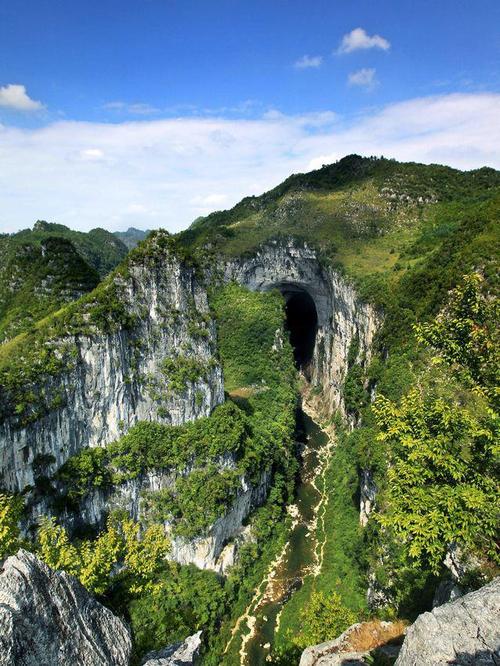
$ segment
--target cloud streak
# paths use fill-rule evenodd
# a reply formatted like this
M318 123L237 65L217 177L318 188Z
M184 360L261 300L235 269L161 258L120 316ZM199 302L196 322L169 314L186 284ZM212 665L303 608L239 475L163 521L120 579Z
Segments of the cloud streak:
M185 228L194 218L218 208L231 206L246 195L257 194L276 185L293 172L305 171L336 160L349 153L390 156L402 160L443 163L462 168L475 168L486 164L500 169L500 94L479 93L445 95L413 99L385 107L354 119L347 119L326 111L293 116L274 111L257 119L203 118L184 117L158 120L151 119L110 124L66 121L35 129L0 126L0 231L9 231L30 226L39 217L82 229L101 226L117 230L132 225L145 228L162 226L173 231Z
M305 55L300 58L293 64L296 69L303 69L318 68L322 65L323 61L323 56L313 56Z

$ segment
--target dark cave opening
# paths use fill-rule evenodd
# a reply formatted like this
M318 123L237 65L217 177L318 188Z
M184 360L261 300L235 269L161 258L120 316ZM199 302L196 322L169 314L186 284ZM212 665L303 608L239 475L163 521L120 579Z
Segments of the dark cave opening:
M307 367L312 359L314 350L318 321L317 310L313 299L308 292L301 290L287 291L283 291L286 302L285 308L286 314L286 326L290 337L290 341L294 351L294 355L296 366L301 370L307 372Z

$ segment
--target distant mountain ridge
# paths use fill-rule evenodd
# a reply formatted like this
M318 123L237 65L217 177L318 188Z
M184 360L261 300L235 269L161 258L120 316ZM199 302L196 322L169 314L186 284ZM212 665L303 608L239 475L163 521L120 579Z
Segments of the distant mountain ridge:
M34 224L33 229L25 229L13 234L0 235L0 343L28 329L33 323L95 288L101 279L120 263L128 251L127 246L112 233L99 228L86 232L74 231L63 225L39 220Z
M129 227L126 231L122 231L114 232L115 236L126 245L129 250L134 248L137 244L146 238L149 234L151 230L141 230L134 227Z

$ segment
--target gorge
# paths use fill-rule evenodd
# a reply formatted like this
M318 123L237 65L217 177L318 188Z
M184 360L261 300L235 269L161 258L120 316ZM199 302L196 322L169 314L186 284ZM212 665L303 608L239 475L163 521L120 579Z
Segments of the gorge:
M3 515L11 531L1 558L14 553L16 546L32 547L50 566L70 572L132 627L133 662L201 630L201 659L203 664L297 664L304 646L336 638L350 624L376 615L410 621L430 607L436 587L451 576L445 562L451 548L464 567L457 584L474 590L496 574L493 549L495 489L493 452L487 443L493 428L493 345L496 259L491 249L500 175L489 169L471 173L351 156L315 172L293 176L275 190L203 219L178 236L155 230L94 289L0 345L0 461ZM455 323L463 337L464 308L473 302L471 335L460 343L471 348L470 356L453 357ZM469 527L460 532L456 512Z

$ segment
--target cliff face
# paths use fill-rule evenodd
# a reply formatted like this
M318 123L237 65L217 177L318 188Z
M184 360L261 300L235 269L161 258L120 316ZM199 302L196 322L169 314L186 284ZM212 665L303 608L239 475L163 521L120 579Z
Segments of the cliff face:
M181 564L194 564L201 569L211 569L223 574L235 563L239 544L248 536L243 526L245 520L255 508L261 505L266 499L271 480L269 472L264 472L258 483L250 484L243 476L234 502L226 513L217 519L206 534L190 540L180 537L172 536L172 525L164 523L165 530L171 540L171 548L169 558ZM133 520L140 521L148 517L143 498L144 493L153 492L173 487L178 476L188 475L192 469L182 470L156 470L108 489L96 489L90 492L80 501L77 512L65 511L57 514L58 523L64 526L70 533L87 526L104 528L106 518L112 510L125 510ZM52 515L53 507L51 501L43 498L30 507L30 516L34 527L38 517ZM235 460L226 460L220 465L226 469L235 467Z
M33 554L20 550L16 556L9 557L4 564L0 580L0 666L99 666L128 666L132 645L129 631L125 624L92 597L75 578L63 572L54 572Z
M117 438L138 420L155 420L176 425L208 414L223 401L222 371L213 354L216 347L214 322L210 319L206 292L193 271L166 249L158 249L152 260L149 256L130 261L125 277L118 275L114 279L118 286L120 303L132 325L120 326L108 333L92 330L87 334L72 335L57 341L62 347L66 344L72 347L72 364L65 371L53 376L49 375L32 388L37 395L43 395L46 404L52 405L45 414L26 424L18 416L10 414L0 423L0 466L2 470L2 485L14 492L34 483L39 460L54 460L42 473L52 473L70 457L86 447L102 446ZM170 374L187 361L192 360L198 376L193 381L190 376L181 387ZM173 359L174 363L165 369L165 359Z
M342 394L342 388L348 367L349 350L354 343L358 344L357 360L369 361L371 343L381 319L371 306L361 301L352 285L342 276L331 268L323 266L315 250L291 240L289 242L277 241L271 242L260 248L254 256L241 258L228 262L225 268L225 280L234 280L252 290L263 290L278 289L287 296L300 291L306 292L313 299L317 314L317 327L313 355L308 370L311 383L322 387L324 407L331 414L339 408L345 415L345 406Z

